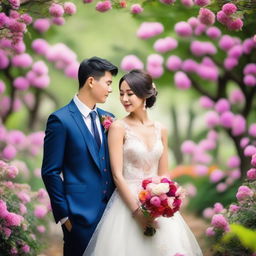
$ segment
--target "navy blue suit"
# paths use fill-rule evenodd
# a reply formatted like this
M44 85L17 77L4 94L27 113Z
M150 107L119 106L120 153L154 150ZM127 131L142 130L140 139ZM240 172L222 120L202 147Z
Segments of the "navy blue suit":
M85 249L102 215L108 201L111 196L114 189L114 185L110 169L110 165L106 134L102 125L102 142L100 150L98 149L94 138L88 129L78 108L72 100L69 104L58 110L49 116L47 123L46 132L44 143L44 152L42 168L42 177L50 198L53 213L56 223L65 217L69 217L73 227L70 233L62 224L64 235L64 256L80 256ZM97 108L99 116L106 115L114 116L113 115L101 109Z

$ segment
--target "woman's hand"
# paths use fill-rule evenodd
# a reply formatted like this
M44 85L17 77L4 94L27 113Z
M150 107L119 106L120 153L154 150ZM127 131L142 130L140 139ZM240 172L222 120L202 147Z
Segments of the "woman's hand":
M139 208L134 211L133 216L138 223L143 229L144 231L146 227L152 227L156 228L157 224L156 226L156 220L155 220L150 216L145 216L140 208Z

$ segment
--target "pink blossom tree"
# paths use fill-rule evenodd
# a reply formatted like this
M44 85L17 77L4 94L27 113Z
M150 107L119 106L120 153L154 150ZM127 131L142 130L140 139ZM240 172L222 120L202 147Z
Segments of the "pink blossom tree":
M144 58L147 71L157 80L156 84L166 83L166 76L173 76L173 82L178 90L193 90L198 93L200 106L207 111L205 117L205 127L211 132L217 132L224 131L233 142L239 160L228 165L224 164L223 168L237 168L241 173L240 177L244 177L249 165L250 158L255 151L255 142L253 117L255 113L256 78L255 63L256 43L253 38L254 32L249 26L245 26L242 31L232 33L220 24L217 14L207 8L210 1L198 1L194 4L205 7L200 9L195 6L194 12L197 16L181 20L174 24L167 20L164 15L155 22L162 29L157 33L151 28L153 24L145 22L140 25L137 36L143 40L148 40L149 44L153 45L155 52ZM198 164L209 165L214 162L210 152L216 148L219 142L208 134L207 138L196 143L191 156L192 164ZM223 2L220 7L233 21L233 16L238 10L242 11L240 6L228 5ZM156 11L149 8L144 11L145 16L155 15ZM125 67L129 67L129 59L122 59ZM171 30L175 30L176 34L166 40ZM143 59L138 57L134 63L143 62ZM182 6L170 7L175 11Z

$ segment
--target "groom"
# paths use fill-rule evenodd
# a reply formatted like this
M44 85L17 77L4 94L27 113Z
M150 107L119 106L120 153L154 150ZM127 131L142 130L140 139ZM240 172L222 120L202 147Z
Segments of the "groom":
M44 141L44 153L42 167L42 177L47 190L49 194L53 213L56 223L61 222L64 235L64 256L81 256L83 253L102 215L108 201L114 189L114 184L111 175L106 133L101 122L102 116L113 116L112 114L96 107L96 103L104 103L111 92L112 76L116 75L118 71L117 67L106 60L98 57L92 57L81 62L78 73L79 86L79 90L69 104L50 115L47 122L46 133Z

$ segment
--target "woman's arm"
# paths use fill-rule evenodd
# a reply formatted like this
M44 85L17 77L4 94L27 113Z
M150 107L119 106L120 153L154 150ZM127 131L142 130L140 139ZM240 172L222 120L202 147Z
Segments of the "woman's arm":
M158 171L158 175L161 176L167 176L169 175L168 170L168 131L166 127L162 127L161 130L161 138L163 145L163 152L161 157L159 161Z
M151 218L144 217L142 212L138 210L139 205L137 200L133 197L131 192L124 178L123 173L123 145L125 130L123 126L119 121L114 121L109 129L108 138L108 144L110 157L111 169L114 181L121 197L130 210L131 212L142 227L145 228L148 224L152 222Z
M113 122L109 130L108 137L108 142L110 158L111 168L112 173L114 181L119 192L122 198L132 213L133 212L138 208L138 204L135 198L132 197L131 194L130 190L123 176L123 144L125 132L125 130L123 126L119 121L114 121L116 122Z

